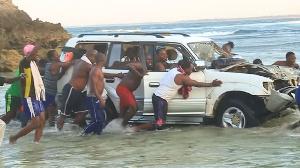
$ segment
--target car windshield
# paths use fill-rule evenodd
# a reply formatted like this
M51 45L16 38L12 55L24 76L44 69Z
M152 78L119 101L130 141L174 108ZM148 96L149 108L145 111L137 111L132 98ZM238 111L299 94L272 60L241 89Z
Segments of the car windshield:
M214 54L214 50L213 43L211 42L196 42L194 43L189 43L188 45L198 58L198 59L203 60L207 62L212 62L215 58Z

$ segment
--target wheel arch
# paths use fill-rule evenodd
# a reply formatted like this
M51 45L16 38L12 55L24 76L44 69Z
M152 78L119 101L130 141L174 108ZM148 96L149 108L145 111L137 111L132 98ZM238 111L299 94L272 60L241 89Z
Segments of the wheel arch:
M226 102L231 99L237 99L242 101L246 104L251 107L253 107L253 110L257 110L265 112L265 97L267 96L263 96L251 95L250 93L242 91L228 91L223 93L214 101L213 106L208 106L209 103L207 103L207 111L209 112L207 116L212 118L215 117L217 111L221 104ZM255 106L252 105L255 104Z

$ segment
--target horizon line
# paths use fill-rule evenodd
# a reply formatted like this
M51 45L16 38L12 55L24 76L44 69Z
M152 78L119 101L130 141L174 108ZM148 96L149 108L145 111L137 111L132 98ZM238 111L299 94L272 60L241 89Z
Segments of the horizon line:
M123 23L117 24L119 23L113 24L103 24L93 25L75 26L64 26L60 23L53 23L56 24L61 24L63 28L70 28L89 27L104 27L115 26L134 25L138 25L157 24L161 24L180 23L185 22L204 21L218 21L223 20L228 21L243 20L247 20L266 19L270 19L274 18L281 19L286 19L291 18L289 19L296 18L300 18L300 15L277 15L275 16L260 16L256 17L238 18L225 18L207 19L201 19L187 20L183 20L164 22L142 22L136 23L138 22L132 23ZM46 22L48 21L43 21Z

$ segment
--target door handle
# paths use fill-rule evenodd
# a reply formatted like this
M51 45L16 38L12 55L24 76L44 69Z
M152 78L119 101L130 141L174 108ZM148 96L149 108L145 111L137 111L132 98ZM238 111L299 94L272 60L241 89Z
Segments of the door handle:
M150 82L149 85L149 87L159 87L160 85L160 83L158 82Z
M107 78L106 81L106 83L114 83L115 81L115 79L113 78Z

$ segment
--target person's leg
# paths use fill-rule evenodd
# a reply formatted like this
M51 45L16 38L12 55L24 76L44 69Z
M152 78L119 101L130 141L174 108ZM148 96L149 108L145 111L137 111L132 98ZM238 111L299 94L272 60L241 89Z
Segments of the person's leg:
M90 123L87 126L84 130L84 134L86 135L90 133L94 132L94 131L96 128L96 122L97 120L95 112L96 112L95 109L95 107L93 101L93 97L87 97L86 100L86 104L89 110L90 115L91 119Z
M44 107L46 108L45 113L45 119L48 120L50 126L54 126L54 118L57 111L55 99L55 96L50 94L47 94L46 92L46 100L44 101L43 102Z
M22 101L20 97L16 97L11 95L7 93L6 93L5 97L6 103L6 114L2 116L1 117L0 119L4 121L7 124L13 119L16 117L18 109L22 106L22 102L20 101Z
M60 116L57 122L57 127L60 131L63 128L64 122L67 116L70 116L72 110L74 105L77 103L74 104L74 100L72 99L76 99L76 95L77 96L72 87L68 82L63 88L62 93L62 101L63 103Z
M17 135L11 136L9 137L9 141L10 143L14 143L21 137L26 135L32 131L40 127L40 117L38 116L39 117L35 117L31 118L31 123L29 124L25 127L21 129L21 131L16 134Z
M6 127L6 126L5 122L0 119L0 148L1 146L4 135Z
M54 120L57 108L56 109L56 105L52 105L48 106L48 108L46 110L47 115L48 113L48 119L47 117L50 126L54 126Z
M86 126L86 115L89 113L86 111L84 112L79 112L75 114L75 118L73 122L73 124L85 125L84 124L84 122Z
M96 110L96 116L97 120L96 124L97 126L94 132L94 134L100 135L101 134L103 129L105 128L106 124L106 114L104 109L100 107L100 105L98 102L98 108Z
M20 122L21 122L21 126L22 128L25 127L30 119L30 118L27 117L24 112L23 108L20 108L17 113L17 117Z
M137 105L135 104L130 106L129 105L129 109L127 113L126 112L123 118L123 126L126 126L127 125L129 120L136 114L137 110Z
M41 105L40 101L37 101L36 99L28 97L29 98L24 98L22 99L23 101L24 112L27 117L31 118L31 123L29 124L25 127L19 132L14 136L11 136L9 139L10 143L13 143L17 141L17 139L25 135L34 130L39 128L41 124L40 117L39 117L41 109ZM42 110L44 110L43 108Z
M163 99L159 97L154 95L155 96L153 96L156 102L153 106L155 114L155 127L156 129L161 130L163 125L166 120L166 116L168 109L168 103Z
M86 119L86 115L88 114L89 110L89 109L87 105L87 99L86 92L79 92L79 93L76 105L74 108L75 118L73 122L73 124L78 124L80 128L81 127L83 128L87 126ZM90 103L93 103L93 101L92 99Z
M63 128L64 122L67 116L66 116L62 114L61 114L57 122L57 128L60 130Z
M3 115L0 119L2 120L7 124L13 119L16 117L17 112L18 111L14 109L14 110L7 111L5 115Z
M152 130L156 128L156 126L155 122L159 120L159 111L158 113L159 107L158 108L159 104L159 98L153 94L152 97L152 102L154 113L155 121L154 123L152 122L144 124L142 124L138 126L133 127L132 129L135 131L148 130Z
M38 117L40 121L39 127L37 128L35 132L35 136L34 141L37 142L39 141L43 133L43 130L45 126L45 120L46 122L45 117L45 112L41 112L39 116Z
M124 116L125 118L127 111L128 113L129 107L120 107L120 112L119 117L124 119Z

